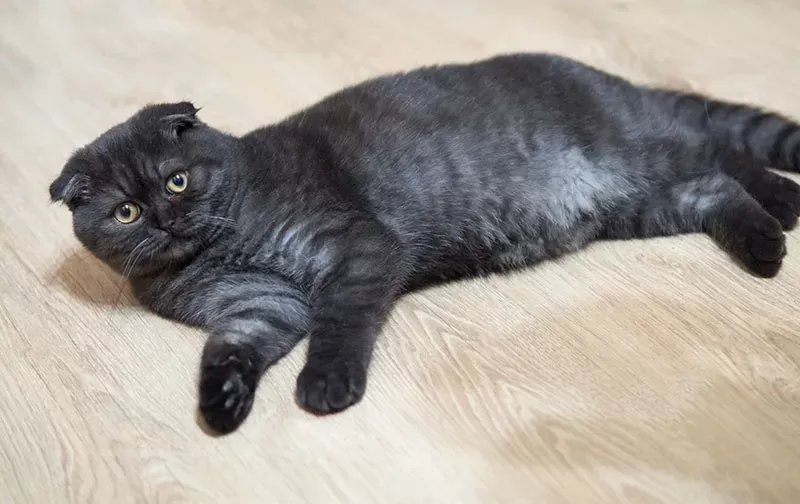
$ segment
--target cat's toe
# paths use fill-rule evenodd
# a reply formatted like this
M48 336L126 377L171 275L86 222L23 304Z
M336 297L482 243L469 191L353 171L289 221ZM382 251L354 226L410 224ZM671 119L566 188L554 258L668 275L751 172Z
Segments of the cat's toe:
M782 264L782 259L786 255L785 238L781 224L776 219L766 219L758 223L753 224L744 229L742 236L743 248L741 258L750 271L757 275L767 278L774 277L778 272Z
M764 204L764 208L781 223L782 228L785 230L791 230L797 225L798 219L798 214L789 207L779 203L770 203Z
M333 361L331 362L309 362L299 375L297 382L297 400L304 409L316 414L327 414L343 410L359 401L363 396L366 385L366 367L360 363L349 363L341 361Z
M762 178L756 186L752 188L757 200L766 211L780 222L783 229L788 230L793 229L797 224L800 213L800 185L785 177L767 171L768 176Z
M255 374L250 364L234 355L230 355L219 363L204 366L201 375L199 409L207 425L215 431L221 434L226 434L232 432L244 421L252 406L256 383Z

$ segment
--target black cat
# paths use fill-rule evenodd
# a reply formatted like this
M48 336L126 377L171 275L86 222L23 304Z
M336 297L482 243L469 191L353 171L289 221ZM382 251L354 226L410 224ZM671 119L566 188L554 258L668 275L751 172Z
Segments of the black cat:
M130 278L141 303L165 317L207 328L210 334L202 359L199 406L208 424L222 433L234 430L247 417L260 376L307 334L311 340L307 362L297 381L297 398L306 409L318 413L339 412L363 396L373 344L393 300L404 291L448 279L518 268L574 251L594 240L706 232L757 276L770 277L778 273L785 251L783 230L794 226L800 212L800 186L765 169L767 165L790 171L800 170L800 126L776 114L684 93L642 87L568 59L550 55L518 54L462 65L437 66L378 78L344 90L279 123L235 138L200 122L191 103L150 105L75 153L50 187L51 199L63 201L73 212L76 237L95 255Z

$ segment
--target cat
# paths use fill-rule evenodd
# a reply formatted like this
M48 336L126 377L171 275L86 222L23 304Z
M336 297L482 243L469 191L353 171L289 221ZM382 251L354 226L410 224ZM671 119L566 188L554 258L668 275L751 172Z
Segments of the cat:
M465 64L438 65L376 78L343 90L282 121L236 137L203 123L191 102L150 104L73 154L50 187L51 200L63 202L72 211L74 234L89 251L129 279L140 303L162 316L206 329L209 334L200 362L199 408L208 426L222 434L236 430L248 415L261 375L306 336L310 338L306 364L297 380L296 400L306 409L319 415L343 410L363 398L374 343L393 301L404 292L456 278L515 270L580 249L593 240L639 238L703 231L756 276L774 277L786 252L784 232L795 225L800 211L800 185L765 168L800 171L800 125L777 114L678 91L640 86L574 60L550 54L507 54Z

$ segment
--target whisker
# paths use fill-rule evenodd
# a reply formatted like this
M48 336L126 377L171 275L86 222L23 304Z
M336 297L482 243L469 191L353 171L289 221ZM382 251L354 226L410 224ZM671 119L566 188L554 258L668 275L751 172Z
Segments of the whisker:
M122 279L121 280L118 287L118 293L114 305L117 306L122 295L126 281L141 257L145 251L145 247L152 238L145 238L138 244L134 248L128 255L122 265L121 272Z
M190 218L195 216L199 216L204 219L218 221L223 221L231 223L237 222L231 218L209 214L205 214L198 210L194 210L187 213L185 217Z
M144 250L144 248L151 239L152 238L145 238L135 247L128 256L123 264L122 270L121 272L123 277L127 278Z
M210 221L230 224L232 225L236 223L237 222L233 219L225 217L209 215L205 215L204 218Z

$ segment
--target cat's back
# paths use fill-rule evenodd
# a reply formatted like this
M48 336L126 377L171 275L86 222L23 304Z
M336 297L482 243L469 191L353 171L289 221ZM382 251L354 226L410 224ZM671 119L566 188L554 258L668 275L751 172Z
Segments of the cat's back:
M381 76L341 90L280 123L280 135L306 139L317 145L324 145L327 154L345 169L367 175L395 173L399 170L413 170L415 177L426 177L415 168L420 165L435 166L430 160L443 157L468 157L476 162L507 157L510 139L521 137L539 142L561 144L565 138L579 138L600 121L609 132L617 131L616 125L637 114L640 107L641 90L624 80L565 57L542 53L524 53L499 56L477 62L429 66L410 71Z
M328 97L287 121L300 122L323 118L336 123L345 116L352 121L388 123L392 120L434 120L441 124L451 118L463 122L482 116L508 117L509 112L521 116L557 116L575 107L586 106L587 102L600 98L635 93L637 89L625 80L566 57L544 53L518 53L498 56L476 62L426 66L414 70L380 76L346 88Z
M355 95L365 92L376 92L388 98L410 94L424 98L434 98L439 90L445 95L468 94L482 96L494 96L503 92L535 92L544 97L549 93L570 90L575 90L575 86L589 86L599 90L614 84L627 85L626 81L603 71L567 57L546 53L516 53L496 56L474 62L424 66L413 70L380 76L342 90L331 97Z
M470 166L506 168L513 171L524 165L530 167L529 160L520 160L519 149L531 153L543 146L565 146L571 143L599 143L617 144L630 134L630 126L642 115L644 91L627 81L568 58L544 53L524 53L499 56L477 62L423 67L412 71L381 76L342 90L284 121L281 129L286 134L309 139L317 145L324 145L327 155L358 180L371 182L378 178L384 183L437 184L444 164L456 164L468 171Z

